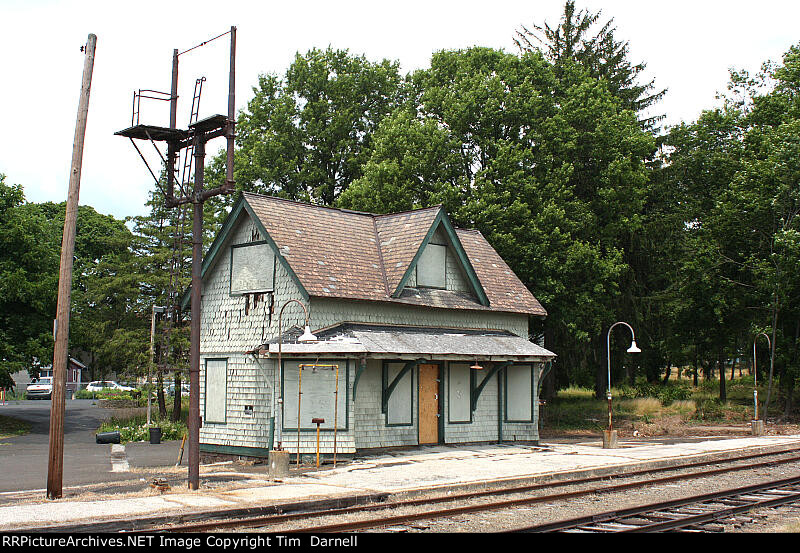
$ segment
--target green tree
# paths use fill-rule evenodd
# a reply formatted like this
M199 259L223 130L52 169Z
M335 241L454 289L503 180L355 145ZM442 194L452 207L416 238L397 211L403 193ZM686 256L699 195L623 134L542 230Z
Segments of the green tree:
M0 174L0 379L8 386L10 379L9 375L20 370L32 370L38 362L48 364L52 356L52 322L55 312L55 292L57 288L59 243L50 239L59 231L57 222L50 219L33 206L25 203L22 186L5 184L5 175Z
M65 203L25 203L21 186L10 187L0 181L0 204L3 210L0 216L0 356L6 373L24 369L35 372L37 366L49 364L52 360L53 345L52 332L56 305ZM123 325L131 300L127 298L122 306L110 291L124 274L119 274L116 268L122 260L130 256L131 233L122 221L98 213L89 206L80 206L77 218L72 305L70 319L70 352L74 355L94 352L103 339L98 329L102 319ZM90 361L89 367L93 372L98 365Z
M640 128L633 112L624 109L601 80L593 79L577 64L565 63L560 73L538 52L515 55L487 48L435 53L429 69L416 72L411 78L408 104L382 122L375 134L374 148L361 177L339 199L342 207L382 212L443 203L456 224L478 228L547 308L550 314L544 326L531 331L544 333L548 345L558 350L562 376L588 384L599 380L601 332L612 321L612 307L621 276L628 270L617 244L621 234L636 233L647 175L644 160L654 151L654 139Z
M610 92L622 100L624 108L640 115L662 98L667 90L655 91L655 80L640 85L639 78L646 67L645 63L632 64L629 60L629 42L617 40L615 36L616 29L613 25L613 18L598 26L602 11L593 13L585 9L576 12L575 0L566 0L560 23L553 27L544 22L540 25L535 23L529 28L523 25L515 34L514 42L523 52L541 51L554 65L558 73L566 63L576 62L588 71L590 76L599 79L604 79ZM657 121L663 119L662 115L645 117L641 123L651 130Z
M334 50L330 47L325 50L313 49L304 55L298 53L283 78L273 75L262 75L246 110L240 114L237 124L236 182L240 189L329 205L356 179L361 176L373 133L380 121L396 107L401 96L402 80L398 71L398 63L385 60L375 63L344 50Z

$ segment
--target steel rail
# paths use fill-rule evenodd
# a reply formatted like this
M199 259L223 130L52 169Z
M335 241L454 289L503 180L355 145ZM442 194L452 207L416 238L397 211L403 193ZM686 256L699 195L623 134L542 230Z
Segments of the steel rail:
M621 484L613 487L602 486L580 491L549 494L527 499L528 503L565 499L589 494L616 491L664 482L711 476L716 474L786 463L800 460L800 448L790 447L782 449L734 456L723 459L697 461L668 467L658 467L582 478L558 480L518 486L500 487L486 490L396 501L387 501L389 494L374 494L369 498L357 498L344 507L326 507L339 501L322 501L319 507L313 506L273 505L199 512L175 516L162 515L101 522L31 527L27 530L42 532L157 532L161 531L178 532L198 532L229 528L263 527L296 520L340 515L467 500L490 496L498 496L583 485L599 481L621 480L670 471L678 471L711 465L725 465L721 468L670 476L661 479ZM760 458L771 458L765 462L731 466L731 464ZM321 531L322 527L309 527L305 531ZM483 510L492 510L492 504L484 504ZM483 483L498 486L501 482L495 481ZM435 518L434 514L429 511L426 517Z
M772 457L797 452L797 448L779 452L751 454L719 461L690 463L675 467L663 467L607 476L597 476L574 480L567 480L506 488L463 493L429 498L423 498L368 505L361 505L317 511L252 517L168 526L161 528L172 532L201 532L226 528L262 527L295 520L352 514L357 513L419 506L475 499L483 497L532 492L537 490L578 485L611 478L620 479L673 470L684 470L688 468L741 461L759 457ZM685 474L680 474L644 481L628 482L610 486L597 486L589 489L547 494L538 496L442 509L389 517L383 517L360 521L308 527L286 531L323 533L349 531L418 520L436 518L481 511L495 510L536 503L568 499L596 493L609 493L664 483L707 477L738 470L746 470L779 464L800 461L799 455L744 465L728 466Z
M650 532L660 532L695 526L759 508L776 506L800 501L800 475L795 477L674 500L661 502L538 525L513 529L511 532L537 533L554 532L577 529L586 532L643 533ZM738 505L721 507L710 512L696 513L681 513L674 510L723 500L731 500L740 501ZM639 524L627 520L637 516L644 519L650 518L661 519L661 521ZM780 492L776 497L765 498L756 496L747 497L759 493ZM786 486L794 489L785 490Z

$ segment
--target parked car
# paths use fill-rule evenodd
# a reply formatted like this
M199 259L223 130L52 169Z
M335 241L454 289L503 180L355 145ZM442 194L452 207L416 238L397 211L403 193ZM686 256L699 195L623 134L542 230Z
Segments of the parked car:
M51 399L53 388L53 377L40 377L32 380L28 385L26 389L26 398L29 399L41 398L46 399Z
M189 384L182 381L181 386L181 396L189 396L190 392ZM174 382L168 385L166 391L167 395L171 396L175 396L175 386Z
M135 388L129 386L125 386L118 383L114 381L92 381L87 385L86 390L90 392L96 392L101 391L105 389L116 390L123 392L131 392L135 391Z

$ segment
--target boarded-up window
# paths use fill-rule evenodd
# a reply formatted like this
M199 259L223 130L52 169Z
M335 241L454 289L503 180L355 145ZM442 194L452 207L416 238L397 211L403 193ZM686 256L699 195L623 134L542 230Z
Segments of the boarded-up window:
M470 396L471 386L469 364L449 364L448 391L448 404L449 422L471 422Z
M333 429L335 417L339 431L347 428L346 410L347 370L347 360L324 361L306 360L302 361L288 361L284 363L283 373L284 385L284 409L283 420L285 429L294 430L298 428L298 396L300 403L300 429L316 429L316 425L311 422L313 418L321 418L326 421L320 425L321 429ZM338 397L337 399L336 368L330 365L338 365ZM315 368L310 365L328 365L329 366ZM300 365L305 365L300 378Z
M227 359L207 359L205 365L205 408L204 421L211 423L226 423L227 395Z
M231 294L241 294L273 291L274 271L274 255L270 246L266 243L254 243L256 244L238 245L231 247Z
M529 365L513 365L506 368L506 420L512 422L532 422L533 418L533 392L532 367Z
M447 247L443 245L433 244L429 243L423 251L417 263L417 286L445 289L446 284L446 257Z
M412 411L413 407L413 371L409 370L400 379L388 399L387 406L386 421L387 425L411 425L413 421ZM385 387L390 386L405 367L405 363L387 363L385 366Z

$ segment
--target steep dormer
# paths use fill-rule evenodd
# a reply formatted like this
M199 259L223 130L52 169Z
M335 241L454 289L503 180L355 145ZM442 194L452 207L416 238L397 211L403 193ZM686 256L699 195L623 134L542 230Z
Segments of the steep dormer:
M425 236L417 248L415 255L393 293L393 297L402 297L410 292L430 295L435 291L450 292L469 297L482 306L489 306L489 301L473 267L453 227L444 211L439 209Z

